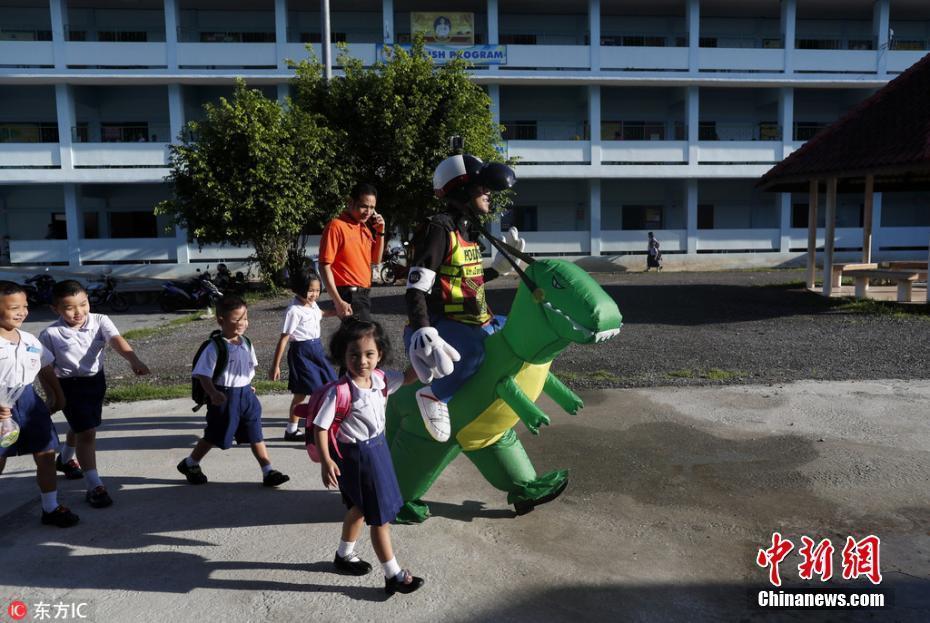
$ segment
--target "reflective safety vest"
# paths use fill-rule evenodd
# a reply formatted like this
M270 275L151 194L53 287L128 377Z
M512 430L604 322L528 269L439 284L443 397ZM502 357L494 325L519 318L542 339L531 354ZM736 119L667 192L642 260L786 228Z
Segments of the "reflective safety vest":
M443 303L443 311L446 317L466 324L483 325L492 318L486 302L481 252L479 242L469 242L456 230L450 233L450 247L438 271L442 289Z

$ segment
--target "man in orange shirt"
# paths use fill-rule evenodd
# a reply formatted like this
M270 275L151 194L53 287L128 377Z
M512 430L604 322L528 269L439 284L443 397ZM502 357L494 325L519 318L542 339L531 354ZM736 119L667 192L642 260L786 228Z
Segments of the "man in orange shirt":
M342 319L354 316L363 320L370 320L370 307L371 265L380 262L384 247L384 218L376 212L377 191L371 184L359 183L353 187L346 209L325 227L320 245L319 265L322 279L334 303L337 315Z

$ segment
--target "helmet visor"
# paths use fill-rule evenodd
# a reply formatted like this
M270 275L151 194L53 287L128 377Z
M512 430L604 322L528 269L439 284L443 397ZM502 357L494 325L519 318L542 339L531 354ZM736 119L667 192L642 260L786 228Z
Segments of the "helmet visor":
M516 178L513 169L502 163L492 162L484 165L479 172L475 179L477 183L493 191L501 191L511 188L516 182Z

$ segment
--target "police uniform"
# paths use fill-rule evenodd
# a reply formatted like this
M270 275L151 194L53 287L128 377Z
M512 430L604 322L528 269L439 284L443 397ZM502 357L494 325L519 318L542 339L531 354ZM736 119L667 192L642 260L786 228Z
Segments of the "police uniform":
M222 449L230 448L233 442L255 444L263 441L261 421L262 410L261 405L251 386L258 363L253 347L242 338L237 345L224 339L228 354L228 362L226 368L215 382L216 389L226 395L226 401L221 405L217 406L208 401L204 439L213 445ZM212 379L217 361L216 344L211 340L195 363L192 372L192 376L204 376Z
M35 336L18 329L19 341L15 343L0 337L0 388L7 398L15 397L11 409L13 418L20 428L20 434L17 442L6 448L0 448L0 457L5 457L37 453L58 448L58 436L47 407L34 390L33 384L40 370L53 362L52 356Z
M102 408L106 391L106 382L103 368L104 350L111 339L120 335L115 325L106 315L90 313L81 327L72 327L61 318L41 332L39 339L54 358L55 371L66 399L64 414L72 431L79 433L99 427L102 419Z

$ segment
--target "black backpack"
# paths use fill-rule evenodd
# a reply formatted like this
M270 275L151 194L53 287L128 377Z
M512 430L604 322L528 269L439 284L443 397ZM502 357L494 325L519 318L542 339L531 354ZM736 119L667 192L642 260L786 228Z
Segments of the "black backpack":
M192 370L203 352L212 342L216 345L217 357L211 381L215 384L227 368L229 358L228 347L221 331L218 329L211 332L210 337L200 345L192 361ZM196 405L191 410L195 412L208 403L209 399L198 378L192 377L191 396ZM249 339L244 334L241 338L250 351L252 347Z

